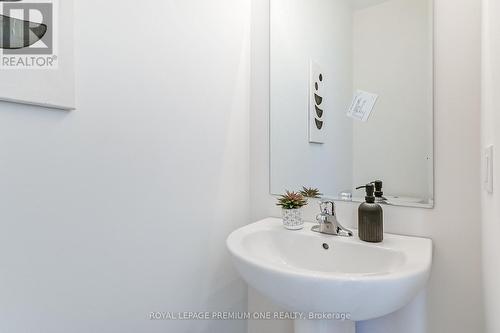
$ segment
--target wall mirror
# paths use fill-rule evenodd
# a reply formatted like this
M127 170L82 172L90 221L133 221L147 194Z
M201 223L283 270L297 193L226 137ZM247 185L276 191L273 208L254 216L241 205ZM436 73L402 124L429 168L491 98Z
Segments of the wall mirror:
M270 68L271 194L279 194L286 190L297 190L304 186L319 188L325 197L341 200L364 201L364 192L354 190L357 186L382 179L385 203L393 205L432 208L434 204L433 131L433 0L270 0Z

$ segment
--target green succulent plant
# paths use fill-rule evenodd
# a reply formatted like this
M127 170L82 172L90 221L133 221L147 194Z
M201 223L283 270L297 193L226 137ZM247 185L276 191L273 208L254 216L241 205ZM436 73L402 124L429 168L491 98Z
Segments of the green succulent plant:
M304 186L300 192L301 195L307 198L320 198L322 194L319 189L315 188L308 188Z
M286 191L286 193L278 198L278 201L277 206L281 206L284 209L297 209L307 205L307 199L301 194L297 192L294 192Z

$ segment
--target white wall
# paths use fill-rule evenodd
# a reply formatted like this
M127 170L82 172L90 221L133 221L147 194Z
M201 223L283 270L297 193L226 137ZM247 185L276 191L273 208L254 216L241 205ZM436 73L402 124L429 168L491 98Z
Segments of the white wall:
M352 187L352 151L350 143L352 136L352 123L345 115L352 97L352 13L350 0L272 0L271 5L273 28L271 32L272 46L271 85L272 97L270 101L272 110L271 117L271 145L272 149L271 184L272 193L280 194L286 189L294 190L306 186L319 187L324 193L336 196L339 192ZM308 134L309 82L310 60L316 62L324 72L324 102L321 107L325 111L323 132L325 140L323 144L309 143ZM337 142L347 142L340 147Z
M483 101L482 124L482 143L483 149L492 144L495 144L494 195L483 192L483 256L484 290L486 309L486 333L500 333L500 319L498 315L500 311L500 262L498 256L500 252L500 245L498 238L500 231L500 153L498 149L500 145L500 108L497 101L500 88L500 24L498 15L500 11L500 0L483 0Z
M433 161L432 156L433 77L432 72L432 36L433 14L432 1L424 0L390 0L377 5L354 11L353 18L353 91L360 89L378 94L379 98L375 108L368 122L355 121L353 127L353 187L373 181L375 178L384 180L384 190L386 194L428 199L433 199L432 174Z
M422 328L421 333L440 333L447 332L460 333L483 332L483 312L481 286L481 246L480 217L481 213L479 173L480 121L480 33L481 6L477 0L436 0L436 105L435 120L436 208L431 210L397 207L385 207L385 227L388 232L430 237L434 240L434 265L427 296L427 329ZM269 171L267 121L269 94L268 79L268 17L267 0L254 0L253 8L252 49L251 166L251 186L252 220L279 215L272 197L268 195L268 183ZM372 325L362 325L362 332L407 333L381 320ZM339 206L340 220L352 225L356 219L357 205L345 203ZM276 333L289 333L291 328L284 323L249 323L249 332L264 332L268 324L281 326L271 330ZM260 306L264 301L256 295L251 295L250 309ZM414 327L421 319L408 317L406 321L407 327ZM312 217L317 208L311 207L308 214ZM405 308L401 316L408 315ZM418 307L419 300L413 306Z
M76 37L78 110L70 113L4 103L0 104L0 332L31 333L104 332L190 332L245 332L245 322L216 321L154 322L148 320L149 311L246 310L246 287L232 268L225 246L225 238L231 231L249 221L249 146L248 137L250 0L225 0L76 1Z

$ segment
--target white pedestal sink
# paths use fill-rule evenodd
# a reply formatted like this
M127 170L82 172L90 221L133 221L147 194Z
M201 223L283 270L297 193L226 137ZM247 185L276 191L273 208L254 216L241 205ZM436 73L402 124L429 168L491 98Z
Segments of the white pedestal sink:
M341 321L337 320L295 320L294 325L294 329L295 333L308 333L312 332L317 333L355 333L355 322L346 320Z
M356 237L348 238L319 234L311 231L312 223L306 223L305 228L299 231L291 231L284 229L280 219L271 218L237 229L227 238L227 245L237 269L247 283L287 310L303 314L303 319L295 320L295 333L355 333L355 321L368 320L384 316L398 310L408 304L426 284L430 273L432 258L432 241L428 239L385 234L384 243L374 244L363 242ZM346 320L329 319L332 318L346 318Z

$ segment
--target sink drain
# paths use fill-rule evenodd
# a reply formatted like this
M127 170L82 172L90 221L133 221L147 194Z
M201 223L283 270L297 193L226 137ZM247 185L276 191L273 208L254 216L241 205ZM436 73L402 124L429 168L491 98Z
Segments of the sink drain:
M330 248L328 244L324 243L322 244L324 245L322 245L325 250L328 250Z

